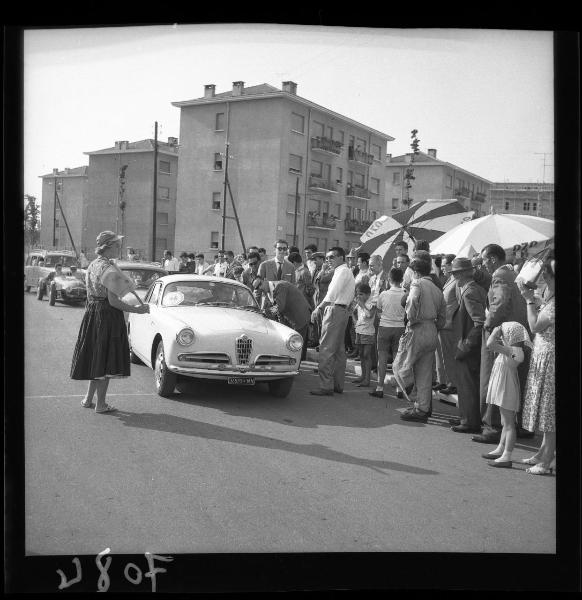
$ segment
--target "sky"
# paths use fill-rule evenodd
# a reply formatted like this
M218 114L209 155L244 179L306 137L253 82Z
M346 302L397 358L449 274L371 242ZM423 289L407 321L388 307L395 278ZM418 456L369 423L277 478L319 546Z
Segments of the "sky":
M160 141L179 136L180 109L170 103L202 97L205 84L216 84L216 93L231 91L233 81L245 81L245 87L266 83L281 89L281 81L295 81L298 95L395 138L386 148L394 156L410 152L411 130L417 128L421 151L437 148L437 157L493 182L553 182L554 154L553 52L552 31L455 29L399 29L258 24L218 24L196 25L171 24L159 26L47 29L27 29L24 33L24 192L41 200L41 175L89 164L86 152L112 147L116 140L136 141L154 137L154 123L158 121Z

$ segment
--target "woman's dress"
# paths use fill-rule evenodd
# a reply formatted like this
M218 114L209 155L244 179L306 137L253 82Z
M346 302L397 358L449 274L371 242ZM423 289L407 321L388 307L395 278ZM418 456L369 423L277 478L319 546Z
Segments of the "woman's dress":
M524 407L522 415L522 426L529 431L555 432L555 299L551 298L540 310L540 315L544 315L549 319L550 323L546 329L535 334L534 343L526 384Z
M130 356L126 325L123 312L109 304L107 297L107 290L101 283L102 273L112 264L104 257L100 256L89 264L86 275L87 293L87 303L73 355L70 377L76 380L89 380L119 377L126 377L130 375Z

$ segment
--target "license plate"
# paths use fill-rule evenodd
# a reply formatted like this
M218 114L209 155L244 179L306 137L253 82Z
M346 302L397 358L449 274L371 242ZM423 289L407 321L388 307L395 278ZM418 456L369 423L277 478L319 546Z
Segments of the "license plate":
M229 377L227 381L228 384L235 385L255 385L255 378L253 377Z

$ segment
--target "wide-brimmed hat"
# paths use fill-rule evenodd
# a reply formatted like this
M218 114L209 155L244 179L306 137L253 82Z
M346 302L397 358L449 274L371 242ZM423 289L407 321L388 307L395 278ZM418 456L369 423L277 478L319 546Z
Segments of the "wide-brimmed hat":
M96 239L97 247L103 249L110 246L114 243L122 239L125 236L119 235L112 231L104 231L99 233Z
M455 258L452 263L451 270L452 273L462 271L473 270L473 266L472 262L469 258L465 258L461 257L462 258Z

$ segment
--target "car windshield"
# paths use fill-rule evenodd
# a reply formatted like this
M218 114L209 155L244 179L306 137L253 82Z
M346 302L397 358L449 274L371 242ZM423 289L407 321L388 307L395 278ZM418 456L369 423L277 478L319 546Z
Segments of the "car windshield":
M66 255L46 255L44 265L46 267L54 267L55 265L60 263L64 267L69 267L73 265L78 266L76 258L74 256Z
M163 271L158 271L150 269L134 269L128 270L126 269L122 269L125 274L131 277L135 284L137 289L146 289L157 279L166 273Z
M245 309L254 309L258 310L258 306L252 294L248 288L223 282L213 281L179 281L167 285L162 299L162 306L221 306Z

